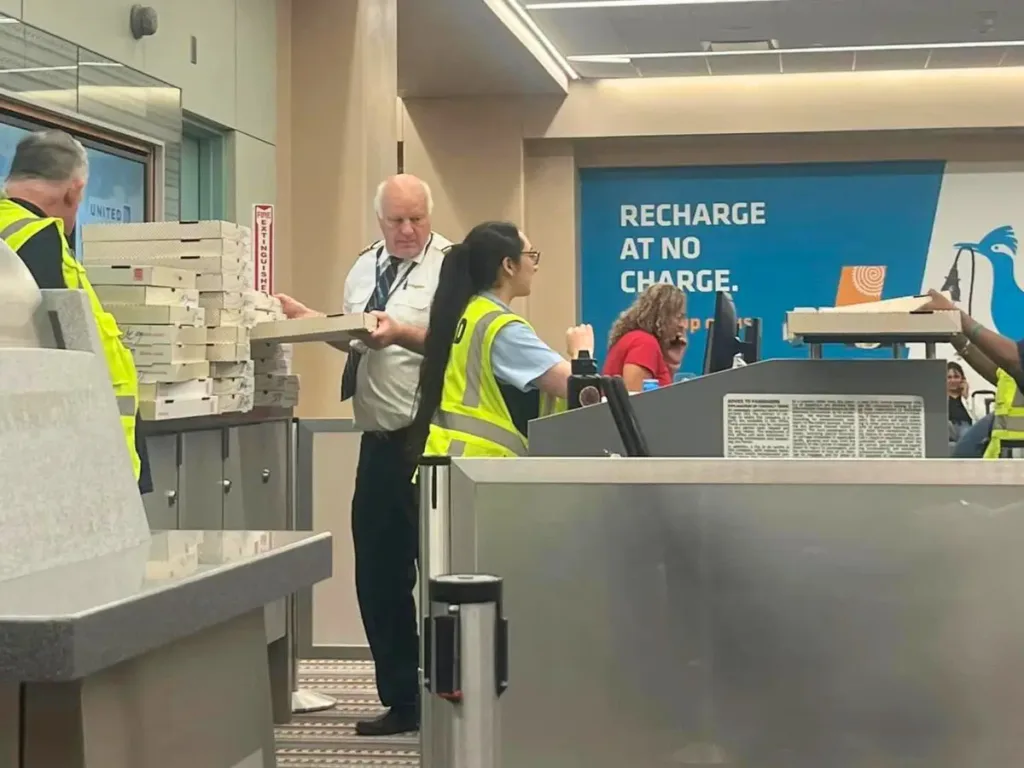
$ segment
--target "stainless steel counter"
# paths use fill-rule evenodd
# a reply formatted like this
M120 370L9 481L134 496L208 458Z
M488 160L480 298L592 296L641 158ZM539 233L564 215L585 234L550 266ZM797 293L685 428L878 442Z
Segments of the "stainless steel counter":
M268 647L266 606L331 576L331 535L287 532L156 532L148 544L0 583L0 764L73 768L193 768L200 765L215 768L272 768L275 764L273 722L278 712L272 668L283 663L284 638ZM291 689L281 690L287 708Z
M585 765L591 768L668 765L860 768L867 766L979 768L1024 765L1024 734L1017 715L1024 698L1024 602L1019 597L1024 576L1024 461L860 460L582 459L454 460L451 475L451 570L492 573L505 578L505 612L510 621L510 688L502 700L502 757L506 768Z
M260 608L331 576L331 538L329 534L278 532L209 532L173 531L156 533L150 543L110 555L0 583L0 682L47 682L75 680Z
M147 515L152 529L215 530L286 530L293 527L292 411L287 409L261 408L248 413L229 413L216 416L142 423L150 458L154 491L144 497Z

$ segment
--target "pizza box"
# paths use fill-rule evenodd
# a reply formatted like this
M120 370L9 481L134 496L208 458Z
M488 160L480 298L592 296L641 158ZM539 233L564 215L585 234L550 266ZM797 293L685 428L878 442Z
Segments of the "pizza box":
M87 275L93 286L104 286L139 285L170 288L195 289L197 285L197 272L167 267L148 265L139 266L127 264L106 265L94 265L87 267Z
M211 220L213 221L184 221L140 222L113 224L100 223L83 225L82 238L85 243L102 242L222 239L247 240L251 237L251 230L247 227L230 222Z
M276 343L329 342L346 344L354 340L365 339L377 326L377 318L368 314L351 314L347 315L329 315L276 321L258 324L252 329L250 338L254 342L258 341Z
M216 395L197 398L145 400L139 400L139 413L143 420L150 421L208 416L217 414L218 403Z
M843 312L804 310L794 310L786 314L785 335L788 340L802 339L809 343L814 343L814 339L855 342L860 341L883 341L890 339L895 342L914 342L947 341L962 331L960 311L949 310L902 312Z

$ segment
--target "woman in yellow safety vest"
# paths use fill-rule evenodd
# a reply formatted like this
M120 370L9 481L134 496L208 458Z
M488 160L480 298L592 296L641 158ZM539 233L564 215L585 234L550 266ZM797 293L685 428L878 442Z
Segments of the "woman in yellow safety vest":
M564 400L571 371L569 362L541 341L528 322L510 308L514 299L529 296L541 255L513 223L488 221L473 228L462 243L452 246L445 257L432 305L421 368L418 406L409 435L414 452L434 456L514 457L527 454L527 421L551 410L554 399ZM568 353L573 358L581 351L593 352L593 329L585 324L567 330Z
M953 340L953 345L964 361L987 380L996 385L996 394L991 415L980 419L958 442L953 451L954 457L968 457L983 449L983 459L1001 458L1006 443L1024 443L1024 399L1019 382L1024 381L1024 340L1015 341L985 327L961 310L961 325L963 332ZM957 310L956 304L940 292L931 290L930 301L921 309L940 310ZM984 432L989 429L991 425L986 446Z

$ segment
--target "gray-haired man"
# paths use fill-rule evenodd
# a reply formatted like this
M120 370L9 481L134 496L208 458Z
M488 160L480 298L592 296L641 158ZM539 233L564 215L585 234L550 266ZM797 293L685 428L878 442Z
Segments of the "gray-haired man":
M74 259L68 235L74 230L88 177L88 157L83 145L63 131L44 131L27 135L18 143L0 202L0 237L21 257L41 289L80 289L86 291L96 314L102 342L122 415L122 421L140 490L143 494L153 490L144 436L138 428L137 400L138 384L130 353L123 346L113 318L103 312L84 272Z

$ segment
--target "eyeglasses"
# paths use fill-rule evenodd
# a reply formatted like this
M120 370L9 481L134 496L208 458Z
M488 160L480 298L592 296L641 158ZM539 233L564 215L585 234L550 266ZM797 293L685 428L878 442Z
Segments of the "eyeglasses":
M535 265L539 264L541 256L541 252L537 250L526 250L522 252L522 255L530 259Z

